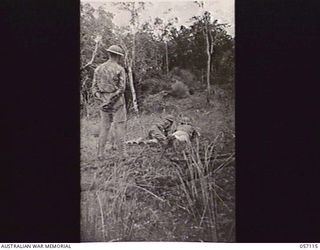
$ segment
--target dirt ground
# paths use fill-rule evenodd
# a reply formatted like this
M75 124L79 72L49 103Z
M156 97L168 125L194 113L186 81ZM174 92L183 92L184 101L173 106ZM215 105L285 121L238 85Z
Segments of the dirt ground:
M129 117L127 135L127 140L145 136L149 127L167 113L188 115L192 119L195 126L201 134L199 141L188 154L178 154L169 149L163 153L163 149L159 146L152 147L146 146L130 146L128 150L129 158L123 159L114 152L109 152L108 159L101 161L96 161L96 148L98 137L98 118L94 116L81 120L81 235L82 241L203 241L235 242L235 185L234 128L234 104L222 96L216 98L214 105L206 106L205 101L205 96L202 92L189 97L179 100L173 99L166 100L164 112L160 113L152 113Z

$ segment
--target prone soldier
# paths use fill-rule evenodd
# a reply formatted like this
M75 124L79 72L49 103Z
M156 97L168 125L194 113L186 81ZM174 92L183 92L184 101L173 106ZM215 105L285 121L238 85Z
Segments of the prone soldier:
M130 144L160 144L164 146L168 145L169 141L168 139L171 135L173 131L174 123L175 118L171 115L166 115L162 120L162 121L156 124L152 125L146 137L144 138L141 137L137 139L128 141L125 143Z
M192 146L191 145L192 141L198 136L200 136L200 133L196 130L192 124L191 119L185 116L180 119L180 121L178 125L177 125L176 129L169 138L169 140L173 142L173 145L176 150L176 151L180 151L181 149L185 149Z

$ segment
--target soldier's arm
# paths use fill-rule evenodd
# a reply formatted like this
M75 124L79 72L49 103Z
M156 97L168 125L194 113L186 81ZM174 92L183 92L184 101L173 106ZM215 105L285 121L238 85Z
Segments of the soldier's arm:
M99 75L98 68L96 68L94 72L92 87L91 88L93 96L95 96L96 98L96 94L100 92L99 88L97 83L100 81L100 77Z
M172 136L173 133L177 131L177 126L176 122L173 122L173 123L169 129L168 132L168 136Z
M148 134L150 139L156 139L160 141L166 140L166 136L163 133L159 128L157 125L152 125L151 129L150 129Z
M126 83L126 76L124 68L122 68L119 74L119 82L117 91L114 94L114 96L118 96L122 95L125 91Z
M199 128L192 128L194 129L193 132L193 136L196 137L200 137L201 135L199 131Z
M122 67L122 69L119 74L119 81L118 88L113 94L112 92L111 100L113 100L113 102L117 102L115 101L125 92L126 82L126 76L125 71Z

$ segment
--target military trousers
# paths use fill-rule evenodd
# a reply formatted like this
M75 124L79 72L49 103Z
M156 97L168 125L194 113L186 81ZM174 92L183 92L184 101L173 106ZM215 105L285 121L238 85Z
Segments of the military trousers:
M100 128L99 143L98 147L100 152L104 151L105 145L108 140L111 145L116 147L117 150L121 153L126 153L126 149L124 144L126 137L126 111L125 106L119 108L116 112L107 112L100 110Z

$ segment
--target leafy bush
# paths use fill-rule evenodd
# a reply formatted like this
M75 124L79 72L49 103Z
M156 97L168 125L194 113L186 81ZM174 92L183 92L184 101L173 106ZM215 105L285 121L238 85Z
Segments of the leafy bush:
M172 86L171 94L173 97L180 98L184 98L188 96L189 94L189 89L183 82L176 80L176 81Z
M160 92L164 90L170 90L170 83L164 79L156 78L145 79L141 84L141 91L145 94L155 94Z
M158 93L153 95L149 95L145 98L144 98L141 109L144 113L148 114L149 113L161 113L165 108L165 102L164 98L165 92L160 92Z
M195 75L188 70L179 68L180 67L175 67L170 73L171 77L177 80L181 81L187 85L189 87L194 87L194 83L196 82L196 78Z

